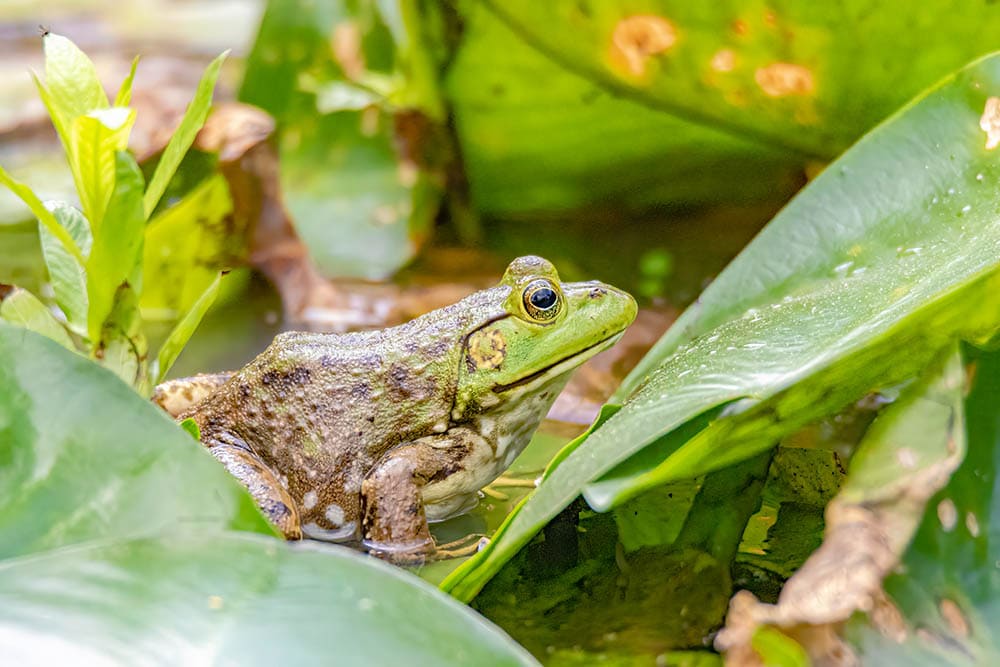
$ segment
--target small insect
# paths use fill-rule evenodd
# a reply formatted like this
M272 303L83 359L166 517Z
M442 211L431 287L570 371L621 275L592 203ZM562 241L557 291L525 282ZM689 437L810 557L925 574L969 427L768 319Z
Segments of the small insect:
M38 28L41 37L45 37L50 34L50 31L48 27L43 25L39 25Z

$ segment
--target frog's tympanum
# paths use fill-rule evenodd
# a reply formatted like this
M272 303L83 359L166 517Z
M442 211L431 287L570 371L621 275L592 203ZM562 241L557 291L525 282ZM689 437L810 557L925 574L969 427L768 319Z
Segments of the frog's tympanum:
M459 302L392 329L339 335L291 332L279 335L263 353L237 373L175 381L159 386L154 399L181 419L192 418L199 427L203 444L247 487L265 514L289 538L307 537L333 541L361 540L369 549L394 554L430 555L435 549L427 524L459 514L476 504L479 490L500 475L523 449L571 373L580 363L615 343L636 315L636 304L628 294L600 282L561 283L551 263L531 255L514 260L497 286L473 294ZM205 396L178 415L177 400Z

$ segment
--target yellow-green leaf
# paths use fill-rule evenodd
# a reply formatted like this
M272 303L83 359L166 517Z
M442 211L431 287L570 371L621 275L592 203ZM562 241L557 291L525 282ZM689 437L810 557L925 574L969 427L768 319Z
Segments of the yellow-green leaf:
M123 282L115 293L111 311L103 324L97 349L99 362L114 373L145 397L151 391L151 385L146 361L148 345L142 329L142 323L136 292L130 284Z
M0 183L6 186L25 203L43 226L61 242L66 251L76 259L81 265L85 263L85 259L80 249L70 235L59 223L54 216L28 186L12 178L4 169L0 166Z
M220 273L205 290L175 326L159 350L156 363L156 368L151 371L156 383L161 382L195 330L208 309L216 299L219 289L222 275Z
M114 107L124 107L130 104L133 83L137 67L140 57L136 56L132 62L129 73L121 85L114 101Z
M151 215L187 151L204 123L211 105L213 92L223 62L229 51L220 54L208 67L199 82L194 98L187 109L181 123L164 150L152 176L143 200L144 211L147 218Z
M39 237L43 254L56 301L66 318L69 328L75 333L83 337L87 337L87 311L88 303L85 268L44 225L39 224ZM87 221L79 210L63 202L47 202L46 206L78 245L85 256L89 254L92 243L92 237Z
M76 164L74 174L84 213L91 224L92 231L98 235L115 183L115 152L126 149L130 132L136 116L135 111L124 107L114 107L88 113L73 119L71 126L74 159Z
M44 38L46 85L49 91L56 110L62 117L71 121L79 116L108 106L108 100L100 81L93 63L72 41L61 35L49 33Z
M92 340L97 341L101 339L101 328L112 310L116 291L132 277L141 256L144 235L144 219L142 209L143 177L135 161L125 150L115 153L115 188L105 216L104 224L94 235L93 249L87 263L88 296L90 303L88 317L88 331Z
M244 235L234 231L231 224L224 224L224 220L232 211L232 202L227 181L219 172L199 184L176 203L155 215L146 226L143 269L146 274L158 276L156 282L150 284L143 291L141 302L144 315L149 319L176 320L191 307L217 275L219 269L231 266L234 257L244 256L246 251Z
M76 351L73 341L61 324L57 321L50 310L36 297L25 289L16 289L0 303L0 319L21 326L53 340L71 351Z

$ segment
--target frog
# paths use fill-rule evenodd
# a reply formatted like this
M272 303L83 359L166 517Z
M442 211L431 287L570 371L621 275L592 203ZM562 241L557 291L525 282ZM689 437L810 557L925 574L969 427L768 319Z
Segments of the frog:
M524 449L574 370L588 359L616 343L637 315L637 303L627 292L598 281L562 282L552 262L535 255L513 259L498 284L400 325L379 330L345 333L288 332L277 335L268 347L240 371L173 380L156 387L153 399L180 421L193 420L203 445L246 487L265 516L289 541L303 538L357 544L372 553L402 558L432 558L438 551L428 524L459 515L478 504L481 489L501 475Z

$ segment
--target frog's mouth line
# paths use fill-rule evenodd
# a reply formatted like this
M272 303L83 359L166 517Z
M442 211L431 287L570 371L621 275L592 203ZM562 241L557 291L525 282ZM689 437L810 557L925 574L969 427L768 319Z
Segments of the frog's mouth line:
M617 342L624 334L624 329L578 352L563 358L529 375L510 383L493 386L493 392L500 393L529 384L548 374L555 369L568 362L579 360L575 366Z

